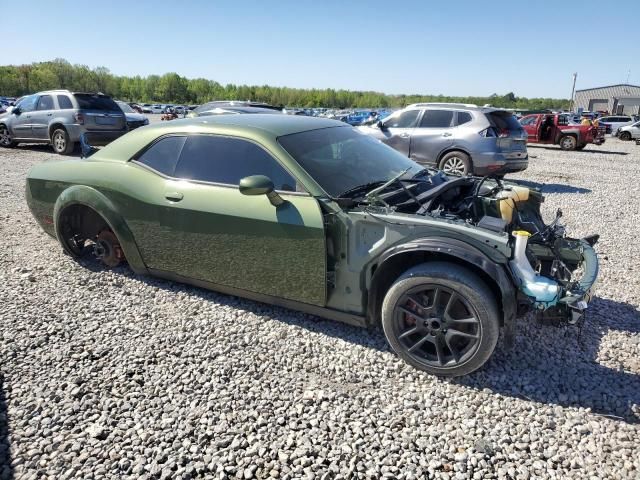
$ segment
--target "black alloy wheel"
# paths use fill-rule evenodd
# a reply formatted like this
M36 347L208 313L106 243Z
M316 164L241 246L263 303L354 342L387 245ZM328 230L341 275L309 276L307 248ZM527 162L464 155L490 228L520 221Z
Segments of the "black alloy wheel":
M471 271L458 265L444 262L429 262L412 268L400 277L388 291L382 306L382 320L385 336L398 355L414 367L441 376L457 376L469 373L481 367L489 358L495 348L499 334L499 317L495 296L483 281Z
M467 361L476 351L480 343L481 325L477 314L465 298L451 289L437 284L423 284L407 291L396 305L394 317L394 330L398 339L407 352L414 357L416 361L435 367L456 366Z

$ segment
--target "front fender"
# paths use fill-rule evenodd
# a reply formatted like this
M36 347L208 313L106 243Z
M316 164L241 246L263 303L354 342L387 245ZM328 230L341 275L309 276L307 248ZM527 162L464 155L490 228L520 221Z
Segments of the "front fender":
M372 277L371 282L370 294L367 300L367 316L371 319L376 318L377 306L386 292L382 291L377 287L391 271L386 265L392 265L398 257L409 253L422 252L440 257L451 257L462 265L467 264L473 270L489 277L495 284L501 295L501 304L507 344L512 341L517 308L516 290L507 269L490 258L483 252L477 248L461 240L443 237L430 237L415 240L389 248L379 258L378 265Z
M111 200L102 193L91 187L80 185L75 185L64 190L57 199L54 208L53 218L56 235L59 241L61 240L60 223L59 221L61 212L66 208L72 205L83 205L92 209L102 217L117 237L125 254L127 261L134 272L143 274L144 273L149 273L143 261L133 235L130 230L123 217Z

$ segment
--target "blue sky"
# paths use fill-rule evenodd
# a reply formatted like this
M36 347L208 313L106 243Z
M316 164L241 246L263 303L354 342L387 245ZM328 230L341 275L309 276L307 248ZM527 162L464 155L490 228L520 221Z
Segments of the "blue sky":
M512 91L518 96L569 97L573 72L578 72L577 89L625 82L630 69L629 83L640 84L640 58L637 47L640 13L640 1L632 0L567 2L459 1L435 2L422 1L278 0L263 1L221 0L179 1L113 0L101 2L0 0L4 46L0 55L0 64L20 64L62 57L74 63L108 67L115 74L142 75L172 71L188 77L203 77L226 83L369 90L391 93L414 93L456 95L487 95Z

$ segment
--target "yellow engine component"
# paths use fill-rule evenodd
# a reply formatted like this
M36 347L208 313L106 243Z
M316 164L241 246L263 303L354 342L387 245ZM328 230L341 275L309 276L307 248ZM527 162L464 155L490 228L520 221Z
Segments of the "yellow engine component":
M519 186L514 186L507 190L502 190L497 196L498 205L502 219L508 223L512 223L513 211L516 207L516 203L526 202L529 198L530 188Z

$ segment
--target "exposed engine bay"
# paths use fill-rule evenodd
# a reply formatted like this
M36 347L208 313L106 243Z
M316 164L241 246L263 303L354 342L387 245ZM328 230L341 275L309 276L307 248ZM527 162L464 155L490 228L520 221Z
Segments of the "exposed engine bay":
M568 238L565 234L565 228L560 222L562 211L558 210L555 218L549 225L544 222L540 210L544 197L539 189L490 177L466 177L450 176L434 170L425 172L421 177L401 180L397 177L374 189L363 197L365 209L384 210L464 222L500 235L508 235L512 251L509 266L512 275L519 288L521 303L526 311L533 308L541 319L549 323L564 321L575 323L582 318L591 294L591 289L597 276L598 264L593 246L600 236L594 235L581 239Z

